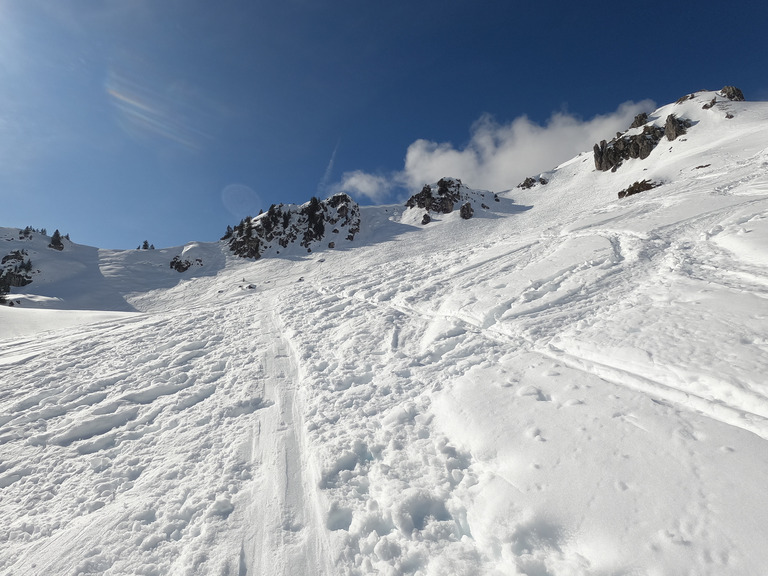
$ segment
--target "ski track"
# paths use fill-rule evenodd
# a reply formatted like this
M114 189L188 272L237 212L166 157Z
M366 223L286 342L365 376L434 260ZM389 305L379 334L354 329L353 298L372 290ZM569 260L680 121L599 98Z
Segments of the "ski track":
M162 288L126 294L127 304L143 314L0 343L0 573L11 575L295 575L309 574L601 576L627 574L758 575L768 561L763 544L768 513L763 500L768 432L768 340L764 334L768 281L760 235L768 231L768 156L762 147L749 160L726 153L709 169L697 158L667 166L664 176L698 170L668 197L663 187L625 201L535 190L521 195L537 208L500 219L449 220L357 249L246 263L218 254L205 274L189 282L166 276ZM100 263L105 276L126 287L141 261L124 270L119 253L105 252ZM586 158L562 166L562 175L581 175L585 189L613 176L585 170ZM620 170L646 176L630 162ZM685 153L687 139L673 144Z

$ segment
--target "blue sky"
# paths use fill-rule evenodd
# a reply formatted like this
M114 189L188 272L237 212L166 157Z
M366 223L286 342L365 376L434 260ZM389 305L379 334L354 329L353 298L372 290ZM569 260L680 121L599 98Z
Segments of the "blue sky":
M437 174L462 178L470 186L500 190L514 187L526 175L544 171L624 127L633 114L698 89L737 85L750 100L768 100L768 43L764 29L768 11L763 3L585 3L446 0L394 2L279 0L0 0L0 225L57 228L77 242L108 248L134 248L145 238L159 247L218 239L228 225L275 202L301 202L345 189L362 203L396 201Z

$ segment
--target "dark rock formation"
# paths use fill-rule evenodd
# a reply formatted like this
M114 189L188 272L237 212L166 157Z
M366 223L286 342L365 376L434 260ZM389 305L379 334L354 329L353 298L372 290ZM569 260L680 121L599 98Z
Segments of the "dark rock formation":
M486 191L473 190L464 185L459 179L451 178L442 178L435 184L423 186L420 192L410 197L405 204L407 208L426 212L422 216L421 224L425 225L435 220L435 215L452 213L455 209L459 211L459 216L464 219L469 219L474 216L477 209L490 210L488 204L492 195L494 201L500 202L498 195L494 193ZM547 183L542 177L538 182Z
M181 273L187 271L194 263L189 260L182 260L180 256L176 255L172 260L169 267ZM194 264L200 266L204 265L201 258L196 258Z
M627 188L618 192L618 198L624 198L645 191L652 189L661 185L660 183L655 183L649 180L642 180L634 183Z
M531 177L527 177L524 181L517 186L517 188L525 189L529 189L538 184L544 185L548 184L548 180L542 177L536 178Z
M725 86L721 89L720 93L726 98L733 101L744 101L745 99L743 94L741 90L733 86Z
M20 287L28 285L32 282L32 261L28 259L26 250L17 250L4 256L0 262L0 284L5 288L7 293L10 287Z
M674 114L670 114L667 118L665 124L664 133L669 141L674 141L677 137L687 133L687 128L691 126L691 122L687 120L677 118Z
M635 128L641 127L649 121L648 114L646 113L642 113L635 116L633 121L630 126L630 129Z
M702 109L706 109L704 110L710 109L715 106L715 105L717 102L717 100L715 96L710 102L706 103L702 106Z
M405 205L409 208L422 208L429 211L447 214L452 212L455 204L461 200L461 189L462 185L461 181L456 179L443 178L438 181L436 194L430 185L425 185L420 192L410 197Z
M651 125L646 125L640 134L615 138L609 142L603 141L593 147L595 168L602 171L616 170L624 160L635 158L646 159L664 135L664 129Z
M346 194L341 193L322 201L314 197L307 203L299 207L293 205L273 204L268 211L253 218L247 217L230 231L229 227L223 239L229 241L230 250L238 256L258 259L266 249L274 245L284 248L296 242L311 252L310 244L325 239L327 228L332 228L332 234L339 234L342 227L347 229L346 239L352 241L360 228L359 206Z
M667 118L664 128L652 125L645 124L641 133L629 136L620 134L615 138L608 142L604 140L594 145L593 149L595 166L597 170L606 171L615 171L626 160L635 158L646 159L665 134L670 141L685 133L691 125L690 120L680 119L671 113ZM643 114L636 117L631 127L643 120Z

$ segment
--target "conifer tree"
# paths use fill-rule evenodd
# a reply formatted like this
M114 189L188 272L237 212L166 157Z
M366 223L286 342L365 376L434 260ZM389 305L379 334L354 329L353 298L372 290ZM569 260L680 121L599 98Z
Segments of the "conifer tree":
M52 237L48 247L61 251L64 247L59 230L56 229Z

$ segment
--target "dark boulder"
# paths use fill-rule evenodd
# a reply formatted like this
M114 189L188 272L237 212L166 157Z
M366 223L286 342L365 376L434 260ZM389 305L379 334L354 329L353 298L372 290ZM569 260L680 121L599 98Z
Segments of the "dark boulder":
M188 260L183 260L177 255L171 260L170 264L170 268L175 270L180 273L187 271L191 267L192 263Z
M423 216L421 223L423 225L429 224L431 221L431 216L428 214L430 213L425 213Z
M525 189L529 189L533 187L537 184L545 185L548 184L548 179L541 177L538 178L528 177L516 187L518 188Z
M648 114L646 113L642 113L635 116L633 121L630 126L630 129L635 128L641 127L649 121Z
M656 187L660 186L660 183L656 183L649 180L643 180L641 181L636 181L626 189L622 190L618 192L618 197L619 199L652 189Z
M460 210L460 214L461 218L467 220L472 218L474 211L472 207L470 202L466 202L461 206Z
M741 90L733 86L724 86L720 91L722 95L730 100L735 101L744 101L745 99L743 94Z
M687 128L691 126L690 121L676 117L674 114L670 114L667 118L665 124L664 133L669 141L674 141L677 137L687 133Z

